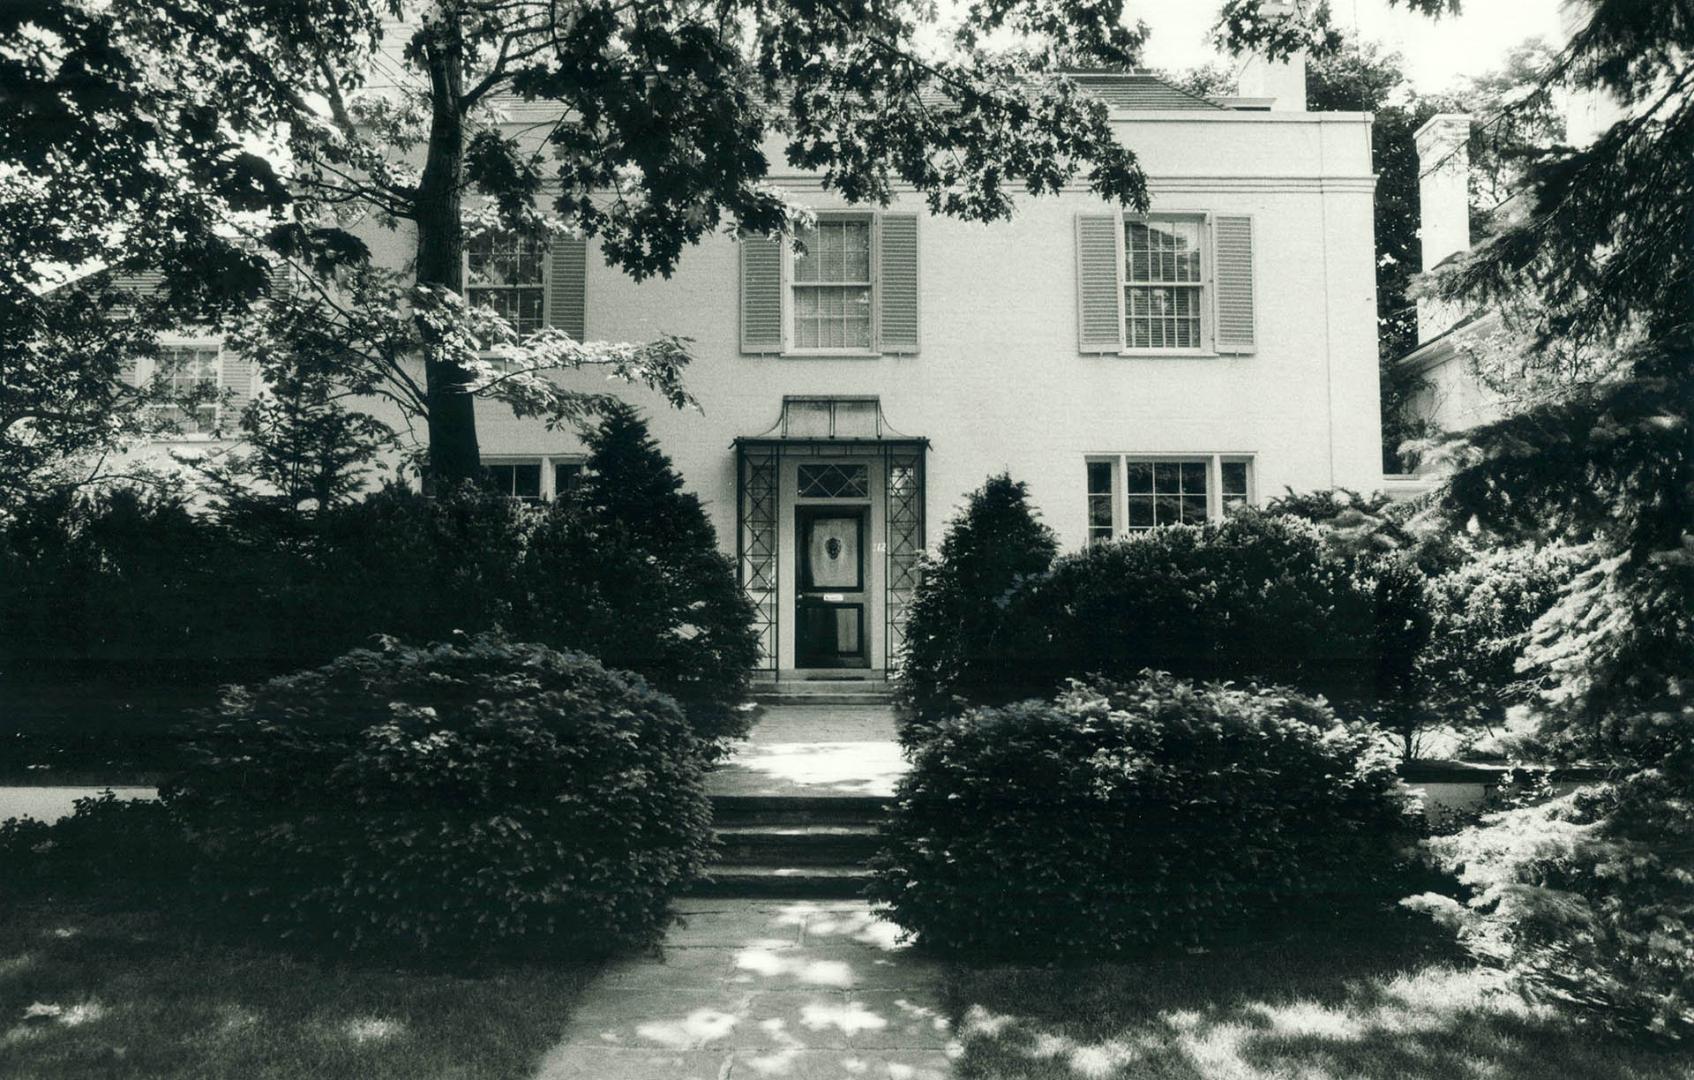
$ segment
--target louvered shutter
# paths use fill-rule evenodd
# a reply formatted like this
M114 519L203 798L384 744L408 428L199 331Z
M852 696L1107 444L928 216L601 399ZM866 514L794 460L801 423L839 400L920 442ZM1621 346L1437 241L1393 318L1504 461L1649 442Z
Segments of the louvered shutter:
M783 345L782 309L782 242L761 235L743 234L740 239L740 324L741 352L745 354L762 354L781 353Z
M560 234L551 237L547 321L549 325L562 330L577 342L585 339L586 263L587 243L585 238L569 234Z
M919 346L918 222L916 214L888 213L880 216L880 350L886 354L916 354Z
M1255 351L1256 333L1252 220L1250 216L1234 216L1218 215L1213 220L1216 339L1216 348L1219 353L1247 354Z
M1076 219L1079 349L1086 353L1117 353L1123 350L1124 321L1122 308L1123 292L1120 281L1122 262L1122 225L1120 216L1113 214L1079 214Z
M230 428L238 425L242 414L253 395L255 378L254 365L247 357L238 352L225 350L220 355L220 388L224 393L224 406L220 411L220 426Z

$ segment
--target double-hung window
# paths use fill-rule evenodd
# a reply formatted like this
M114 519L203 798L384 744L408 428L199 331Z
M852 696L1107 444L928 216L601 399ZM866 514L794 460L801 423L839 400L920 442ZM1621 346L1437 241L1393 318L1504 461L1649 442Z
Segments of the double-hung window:
M468 304L489 308L504 317L521 338L541 329L544 324L547 248L542 241L509 233L487 232L473 237L466 242L465 293Z
M1085 355L1180 356L1248 355L1256 351L1253 219L1247 215L1210 212L1130 214L1085 213L1076 216L1078 347Z
M1245 455L1208 454L1158 456L1125 454L1091 455L1086 462L1087 490L1087 535L1091 544L1175 524L1199 525L1221 519L1231 508L1252 502L1252 457Z
M802 230L798 236L804 250L794 252L790 282L792 323L791 340L794 351L818 351L867 352L873 348L874 273L872 217L866 216L836 216L820 218L814 228Z
M163 379L173 400L184 401L194 397L199 398L186 406L167 406L161 412L190 432L210 432L216 428L218 410L216 396L219 387L220 349L212 345L171 345L159 347L157 359L159 377Z
M1203 244L1206 223L1198 216L1125 220L1125 272L1124 283L1125 343L1130 350L1198 350L1206 347L1205 326L1206 292Z

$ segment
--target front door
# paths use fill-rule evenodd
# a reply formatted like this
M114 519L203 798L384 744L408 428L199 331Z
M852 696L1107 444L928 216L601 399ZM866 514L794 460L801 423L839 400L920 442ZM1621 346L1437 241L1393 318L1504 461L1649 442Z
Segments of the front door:
M868 592L865 551L866 508L803 506L796 508L797 572L795 642L797 667L851 668L869 666L868 634L866 625Z

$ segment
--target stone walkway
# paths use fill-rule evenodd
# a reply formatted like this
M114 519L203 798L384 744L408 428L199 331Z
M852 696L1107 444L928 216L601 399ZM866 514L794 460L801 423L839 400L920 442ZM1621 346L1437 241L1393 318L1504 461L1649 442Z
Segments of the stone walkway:
M894 712L890 705L789 704L768 706L747 739L738 741L730 758L714 771L707 784L713 795L758 796L889 796L898 778L909 768L896 742Z
M694 899L681 905L686 921L668 935L663 956L625 960L608 969L584 995L560 1044L548 1052L533 1080L944 1080L952 1076L952 1060L960 1052L938 997L942 968L898 944L896 928L872 915L865 903Z

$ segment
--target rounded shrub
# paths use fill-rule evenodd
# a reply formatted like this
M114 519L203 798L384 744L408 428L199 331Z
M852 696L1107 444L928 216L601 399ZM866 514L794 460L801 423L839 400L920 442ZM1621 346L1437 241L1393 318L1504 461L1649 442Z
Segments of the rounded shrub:
M228 693L188 769L163 792L168 806L189 826L200 855L201 885L234 914L257 920L288 939L347 948L396 948L445 952L518 947L600 952L655 941L667 924L669 899L701 873L711 845L703 746L673 700L585 655L484 635L416 649L386 642L381 649L353 651L327 665Z
M1396 898L1414 819L1390 758L1373 735L1342 726L1324 703L1287 692L1188 682L1157 672L1130 683L1073 684L1055 699L980 709L939 725L914 754L913 768L901 783L877 865L873 896L891 909L891 918L928 946L980 955L1101 956L1154 946L1203 944L1261 931L1296 913L1303 917L1389 907Z

